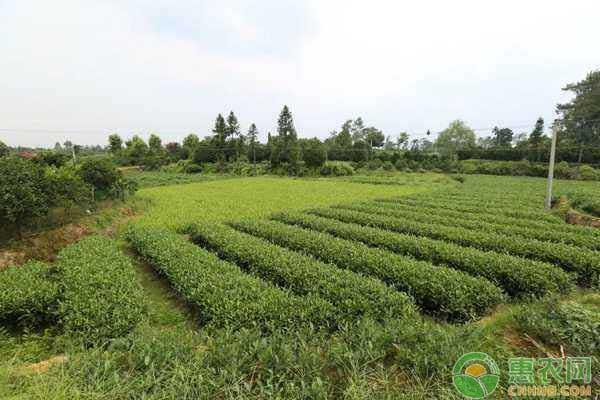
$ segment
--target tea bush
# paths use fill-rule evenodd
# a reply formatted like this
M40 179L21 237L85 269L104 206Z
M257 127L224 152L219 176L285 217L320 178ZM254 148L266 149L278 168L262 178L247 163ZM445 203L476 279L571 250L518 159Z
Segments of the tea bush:
M568 271L577 273L580 283L584 285L593 283L600 272L600 253L558 243L550 243L519 237L514 237L450 226L419 222L412 220L378 216L357 211L338 209L319 209L310 211L317 215L337 219L344 222L354 222L391 231L428 237L484 250L490 250L552 263L557 265Z
M482 221L476 218L469 218L469 216L464 214L444 214L443 212L427 211L420 210L418 207L398 205L395 209L387 209L379 207L377 204L353 204L339 206L342 208L375 214L380 216L384 215L402 219L415 220L421 222L449 226L461 227L477 231L484 231L509 236L520 236L526 239L533 239L545 242L560 243L592 250L600 250L600 241L598 238L575 234L576 233L556 232L550 229L540 229L532 227L528 228L524 227L506 225Z
M408 255L437 264L446 265L453 268L464 271L472 275L486 278L502 288L511 296L541 296L558 291L565 292L571 289L572 285L567 274L559 268L553 265L494 252L478 250L428 238L390 232L354 224L345 223L330 219L305 214L288 212L274 215L275 220L330 234L344 239L360 241L368 245L387 249L396 253Z
M376 318L401 317L414 312L412 302L407 296L388 287L378 280L360 275L347 270L339 269L332 265L319 262L312 258L277 246L244 233L238 232L230 227L218 224L193 224L186 229L192 236L194 242L214 250L222 257L236 263L250 272L300 295L314 294L327 300L335 306L335 311L331 321L341 324L358 317L369 316Z
M80 338L85 344L95 344L124 335L134 328L143 318L145 310L145 303L142 290L130 259L124 255L113 240L100 236L90 236L65 248L59 253L57 265L64 287L59 306L60 319L67 334Z
M142 258L154 267L161 275L165 276L176 291L197 308L201 322L218 327L230 327L235 328L256 326L261 329L290 326L305 322L311 322L317 324L326 324L332 313L332 306L325 301L314 296L298 297L244 273L236 266L221 260L213 254L191 243L182 236L166 230L131 227L126 234L127 239Z
M411 295L426 312L451 319L464 320L478 316L503 300L503 295L500 289L485 279L473 277L463 272L444 267L436 267L429 263L415 260L378 249L374 249L362 244L339 239L327 234L307 230L272 221L257 221L242 221L232 225L237 228L251 234L262 237L276 244L309 254L319 259L359 273L375 277L396 288Z
M54 319L59 292L59 286L53 276L50 267L45 264L33 261L21 266L11 266L4 270L0 270L0 325L16 325L22 323L31 324Z

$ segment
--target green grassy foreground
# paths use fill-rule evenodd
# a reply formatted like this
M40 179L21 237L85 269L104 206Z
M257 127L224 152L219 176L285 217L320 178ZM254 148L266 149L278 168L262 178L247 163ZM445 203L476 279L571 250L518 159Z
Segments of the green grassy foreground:
M346 201L365 200L381 197L408 195L428 190L455 187L451 179L430 174L421 176L412 186L408 180L406 185L378 185L360 184L334 179L298 179L271 177L259 177L218 180L210 182L142 189L137 196L150 201L151 205L140 221L144 225L155 227L165 227L176 229L191 221L219 221L252 217L264 217L271 213L285 209L302 209L310 207L323 206Z
M600 295L595 287L575 290L567 294L558 293L536 300L510 299L489 312L484 317L465 324L451 323L424 315L407 320L393 319L383 322L363 317L331 331L313 325L267 333L251 327L234 329L223 326L215 327L198 320L198 311L173 291L172 287L148 265L141 263L124 240L119 239L120 246L132 259L147 305L147 314L129 334L94 346L88 346L67 335L56 325L34 328L0 328L0 399L251 399L264 398L321 399L332 398L355 399L459 399L451 383L451 369L457 358L467 351L483 351L491 355L500 365L502 385L491 398L503 398L507 380L507 361L510 356L536 356L561 355L561 349L570 355L599 355L598 338ZM435 213L436 206L479 207L480 215L502 216L516 208L534 217L539 214L545 184L541 179L468 176L464 185L435 174L413 174L379 178L349 179L296 179L268 177L232 179L144 189L137 196L150 204L136 225L143 229L166 228L179 231L187 222L214 223L251 219L263 219L279 211L300 211L346 203L371 202L379 198L413 198L434 208L423 208L424 215ZM558 190L596 191L595 187L558 181ZM552 220L538 223L540 227L563 226ZM400 235L387 232L385 237L400 239ZM331 254L331 260L337 262L343 255ZM419 253L422 259L430 259L427 254ZM317 255L318 246L309 251ZM597 371L597 358L592 371Z

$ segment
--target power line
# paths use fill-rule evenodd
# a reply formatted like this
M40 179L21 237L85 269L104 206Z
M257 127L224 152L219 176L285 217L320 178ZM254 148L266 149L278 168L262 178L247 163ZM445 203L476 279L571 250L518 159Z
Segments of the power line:
M75 129L71 128L67 129L24 128L0 128L0 132L29 133L52 133L65 134L88 133L102 133L104 134L119 133L119 131L124 131L132 133L138 132L139 133L180 133L184 132L191 133L204 131L204 129L184 128L166 129L162 128L158 129L122 128L93 128ZM516 130L521 129L527 129L535 127L535 123L531 124L508 125L498 124L490 127L468 128L475 132L488 132L492 131L496 128ZM414 133L409 133L409 136L420 138L426 138L443 133L445 129L438 131L431 131ZM579 121L577 122L586 124L600 122L600 118L588 120Z

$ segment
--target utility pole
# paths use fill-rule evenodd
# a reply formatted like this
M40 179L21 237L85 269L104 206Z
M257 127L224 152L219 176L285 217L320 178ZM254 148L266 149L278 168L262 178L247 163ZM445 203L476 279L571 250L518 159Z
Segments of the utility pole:
M75 151L75 145L72 145L72 150L73 164L76 165L77 163Z
M252 147L253 155L253 162L254 176L258 175L257 174L256 169L256 159L255 148L256 144L254 142Z
M552 194L552 189L554 173L555 156L556 150L556 146L558 130L558 124L555 123L553 127L551 150L550 155L548 175L547 191L545 201L545 206L546 210L551 210Z

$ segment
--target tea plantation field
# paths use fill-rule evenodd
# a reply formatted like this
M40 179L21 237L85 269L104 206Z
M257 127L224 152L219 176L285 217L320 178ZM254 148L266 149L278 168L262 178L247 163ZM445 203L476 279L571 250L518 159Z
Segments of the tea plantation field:
M53 266L35 263L0 271L0 398L183 399L213 398L350 399L462 399L452 385L452 366L463 353L475 351L488 353L500 366L500 386L490 398L505 398L509 357L590 356L596 380L600 350L600 230L566 224L558 214L543 211L544 179L470 176L463 182L435 174L309 180L268 177L219 180L142 189L138 195L151 203L145 213L112 239L94 235L64 249ZM596 183L558 181L557 194L577 193L588 197L599 193Z

